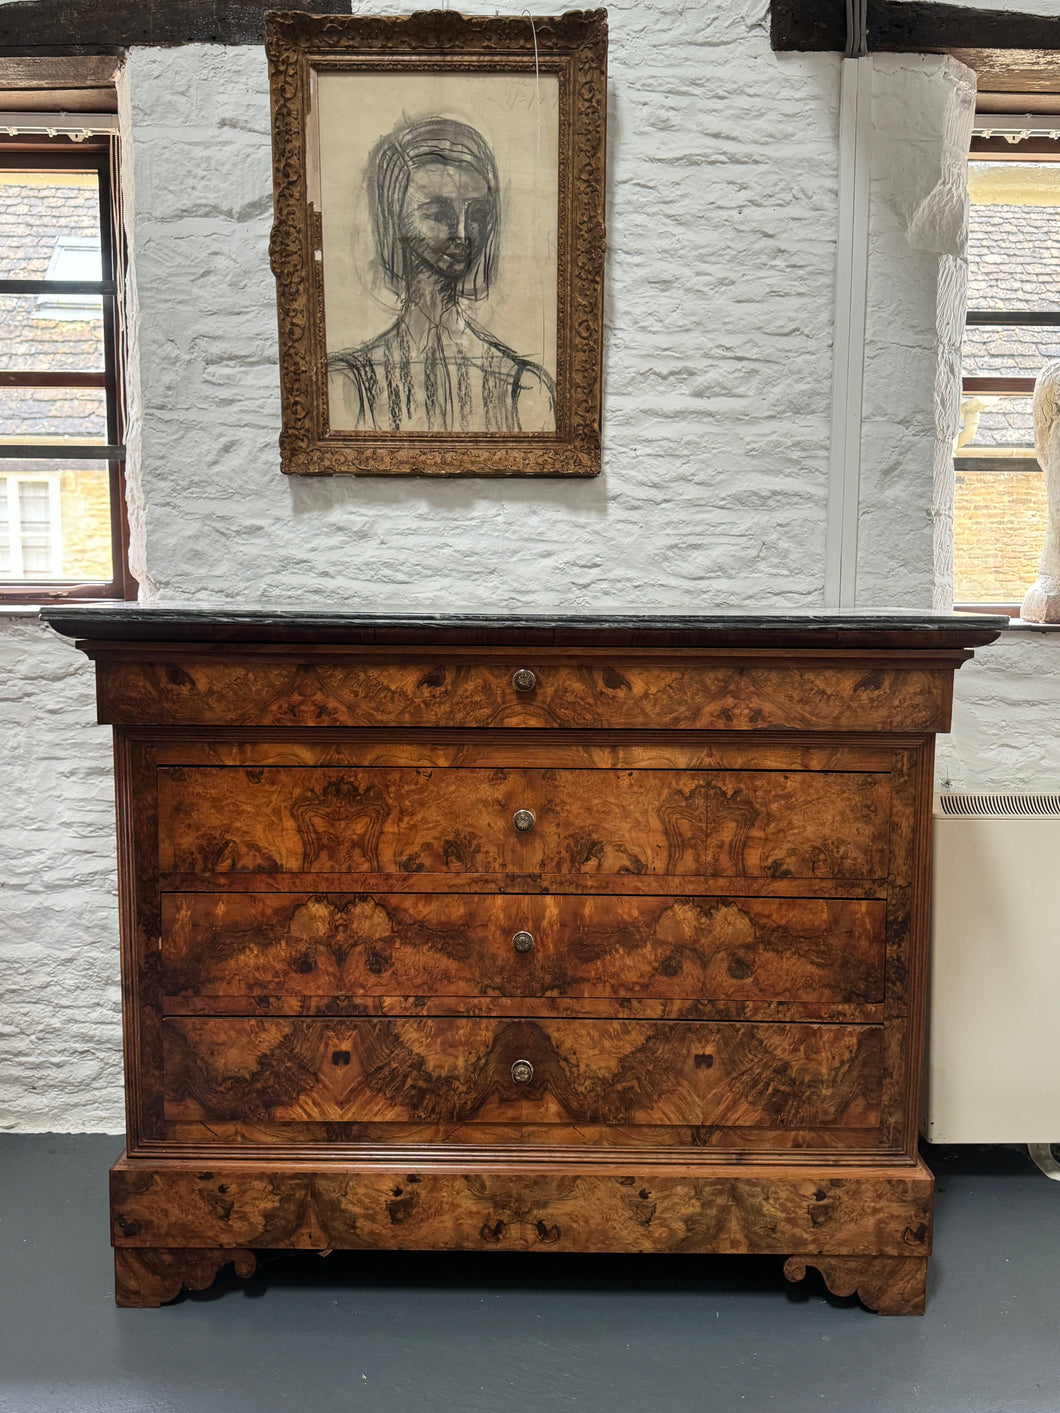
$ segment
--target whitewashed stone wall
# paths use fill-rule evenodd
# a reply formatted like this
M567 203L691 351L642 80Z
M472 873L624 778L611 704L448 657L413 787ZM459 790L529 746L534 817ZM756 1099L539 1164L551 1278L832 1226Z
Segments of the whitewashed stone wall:
M938 520L952 524L952 444L958 414L960 337L964 318L964 252L967 224L966 170L976 88L972 71L946 56L880 55L873 58L870 237L858 554L857 603L866 606L932 606L947 567L936 554L936 543L949 543L936 529ZM942 494L935 471L939 459L950 466L946 494Z
M133 258L130 494L135 564L148 600L550 609L819 607L822 593L836 222L838 56L771 54L765 0L716 0L709 6L623 0L611 8L605 473L594 482L286 480L279 475L274 293L267 262L271 185L266 68L260 50L207 46L131 52L124 81L125 179ZM0 1127L119 1131L122 1126L109 742L94 720L90 667L71 647L26 622L0 618L0 784L8 801L0 879ZM937 184L944 148L940 127L953 83L945 60L880 62L874 255L884 262L872 293L875 342L870 354L873 447L866 459L864 591L907 606L929 604L935 252L911 251L896 212ZM891 162L891 128L901 129L902 163Z
M95 724L95 694L91 666L82 654L69 651L34 619L0 619L0 1022L0 1129L43 1131L122 1131L117 927L110 731Z
M1060 714L1060 633L1022 629L1008 632L994 643L977 651L977 658L961 667L956 678L952 733L938 741L936 774L940 787L971 791L1060 792L1060 733L1055 725Z
M768 49L764 7L720 6L613 9L605 467L594 482L284 480L278 475L274 292L267 262L271 183L265 62L260 50L135 50L128 65L133 142L133 199L143 421L141 463L145 519L137 519L153 598L287 599L535 608L762 602L802 605L819 597L830 384L829 348L835 208L834 57L776 59ZM769 135L784 131L782 155Z

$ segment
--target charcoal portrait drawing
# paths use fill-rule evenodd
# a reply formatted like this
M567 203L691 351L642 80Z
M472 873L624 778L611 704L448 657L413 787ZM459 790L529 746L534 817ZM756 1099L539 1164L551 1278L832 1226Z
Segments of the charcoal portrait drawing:
M363 173L350 173L350 181L362 181L378 276L397 303L397 315L363 343L329 352L328 390L331 425L339 428L398 433L552 433L556 425L554 381L543 365L505 342L476 316L476 310L504 278L503 180L490 144L476 127L451 117L431 115L401 122L373 146Z

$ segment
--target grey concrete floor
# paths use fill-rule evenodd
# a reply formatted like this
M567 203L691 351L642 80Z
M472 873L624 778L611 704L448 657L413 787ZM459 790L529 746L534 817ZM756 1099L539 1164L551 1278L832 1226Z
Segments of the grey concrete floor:
M885 1319L825 1293L814 1272L801 1288L787 1285L778 1259L751 1258L398 1255L277 1255L247 1286L232 1279L159 1310L118 1310L113 1304L106 1206L106 1170L122 1143L108 1136L0 1136L0 1408L16 1413L546 1413L763 1413L1060 1413L1060 1184L1047 1180L1013 1149L930 1151L938 1180L936 1244L926 1317Z

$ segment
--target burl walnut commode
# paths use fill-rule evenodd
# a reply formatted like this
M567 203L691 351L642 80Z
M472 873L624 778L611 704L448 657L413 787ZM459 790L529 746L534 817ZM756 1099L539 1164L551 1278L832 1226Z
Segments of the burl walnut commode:
M953 671L1006 620L925 615L529 617L152 609L47 606L43 616L95 660L100 720L115 727L128 1142L110 1177L118 1304L146 1307L209 1284L224 1262L249 1275L259 1248L776 1253L794 1281L815 1265L831 1288L888 1314L921 1312L931 1240L933 1179L916 1155L925 978L933 735L948 728Z

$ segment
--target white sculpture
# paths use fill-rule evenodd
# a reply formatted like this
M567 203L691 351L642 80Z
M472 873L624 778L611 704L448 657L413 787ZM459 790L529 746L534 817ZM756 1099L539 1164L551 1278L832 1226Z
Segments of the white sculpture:
M1045 364L1036 380L1033 401L1033 415L1035 438L1035 453L1044 473L1048 513L1046 535L1040 561L1038 579L1025 595L1021 609L1021 618L1026 621L1048 623L1060 622L1060 360Z

